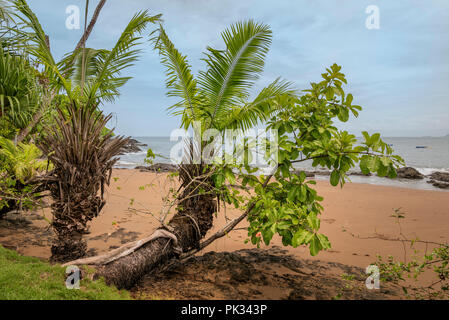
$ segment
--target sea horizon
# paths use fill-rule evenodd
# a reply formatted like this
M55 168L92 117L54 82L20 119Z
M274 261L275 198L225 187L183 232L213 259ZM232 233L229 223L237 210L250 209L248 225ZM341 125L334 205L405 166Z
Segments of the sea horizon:
M386 137L382 139L391 145L397 154L404 158L407 167L412 167L425 176L429 175L436 172L449 172L449 137ZM148 146L141 147L141 151L122 155L116 165L116 168L120 168L133 169L137 167L146 165L144 161L149 147L156 154L161 154L165 158L156 157L154 163L171 163L170 159L170 149L181 140L171 142L169 136L133 136L132 138ZM442 190L435 187L431 184L426 182L430 179L426 178L421 180L380 178L376 176L368 176L350 175L351 182L401 187L424 190ZM328 168L312 167L311 161L298 164L294 167L307 171L320 171L324 173L328 171ZM321 180L327 180L329 176L323 175L316 175L316 179ZM357 166L352 172L358 172L359 170ZM418 146L424 146L427 148L415 148Z

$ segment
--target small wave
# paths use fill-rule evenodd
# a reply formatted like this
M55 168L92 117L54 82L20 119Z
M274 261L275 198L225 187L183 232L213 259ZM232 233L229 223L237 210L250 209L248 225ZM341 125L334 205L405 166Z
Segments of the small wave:
M417 171L424 175L429 175L435 172L449 172L449 170L445 168L415 168Z
M126 153L123 155L145 155L148 153L145 151L141 151L137 152Z
M125 161L119 160L118 162L117 160L117 165L135 166L139 165L138 163Z

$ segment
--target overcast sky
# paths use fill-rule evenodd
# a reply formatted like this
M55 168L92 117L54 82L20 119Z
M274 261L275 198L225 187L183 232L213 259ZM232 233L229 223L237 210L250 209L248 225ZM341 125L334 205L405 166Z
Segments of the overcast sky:
M149 9L152 14L162 13L166 30L175 45L182 53L187 55L195 73L205 67L201 59L207 45L220 49L224 48L220 33L232 23L250 18L270 25L273 31L273 41L262 78L258 81L256 90L262 88L279 76L294 82L298 89L307 89L309 82L319 81L324 68L334 63L341 64L349 82L346 91L354 94L354 102L364 107L361 115L340 127L358 135L361 131L380 132L386 136L441 136L449 133L449 0L408 1L396 0L338 0L153 0L108 0L88 42L88 47L99 48L111 48L130 19L138 10ZM125 72L134 78L123 88L121 97L113 104L103 105L104 110L115 115L111 125L116 127L117 133L135 136L166 136L180 124L179 119L168 115L166 109L175 101L166 97L164 70L157 55L146 42L143 46L144 52L136 66ZM84 0L28 0L50 37L53 54L58 59L73 48L82 34L82 30L67 30L66 25L66 8L70 5L77 5L84 11ZM377 5L380 13L380 29L368 29L365 22L368 16L365 9L371 5ZM91 0L91 15L99 0Z

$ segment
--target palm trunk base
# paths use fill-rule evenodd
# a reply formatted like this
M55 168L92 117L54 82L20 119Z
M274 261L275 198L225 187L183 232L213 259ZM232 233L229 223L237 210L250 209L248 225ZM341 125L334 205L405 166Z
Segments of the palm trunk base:
M53 262L57 262L61 263L70 261L74 259L78 259L84 257L87 251L87 243L79 236L73 236L69 237L62 238L58 239L51 247L51 254L52 252L51 261Z

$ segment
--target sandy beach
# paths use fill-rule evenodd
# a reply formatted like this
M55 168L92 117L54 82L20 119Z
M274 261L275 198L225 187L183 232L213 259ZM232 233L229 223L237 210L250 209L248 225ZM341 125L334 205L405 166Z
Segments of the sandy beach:
M332 245L332 250L320 252L318 256L311 257L307 248L303 247L295 248L283 247L279 238L275 238L268 248L263 245L260 249L280 249L298 259L317 260L365 268L376 260L376 255L386 256L391 255L402 261L409 259L413 252L403 242L394 240L400 238L400 229L406 238L442 243L447 243L449 239L449 192L420 190L362 184L348 183L342 188L333 187L326 181L317 181L317 191L323 198L324 211L321 218L321 232L328 236ZM85 236L88 241L89 255L100 254L128 242L148 236L159 224L156 218L161 212L162 200L171 185L167 183L167 174L157 174L135 170L114 169L112 182L106 193L107 204L99 217L93 220L89 234ZM25 214L24 217L12 215L11 219L2 222L0 229L0 243L25 255L46 259L50 257L50 245L53 234L46 219L52 219L48 208L33 214ZM255 248L250 244L245 244L246 234L244 221L236 231L210 245L199 255L209 252L234 252L238 250ZM220 228L229 220L241 213L238 209L221 209L216 218L212 233ZM399 208L406 218L400 220L400 227L391 215ZM433 246L419 243L414 246L423 253ZM24 232L17 232L17 226L24 226Z

